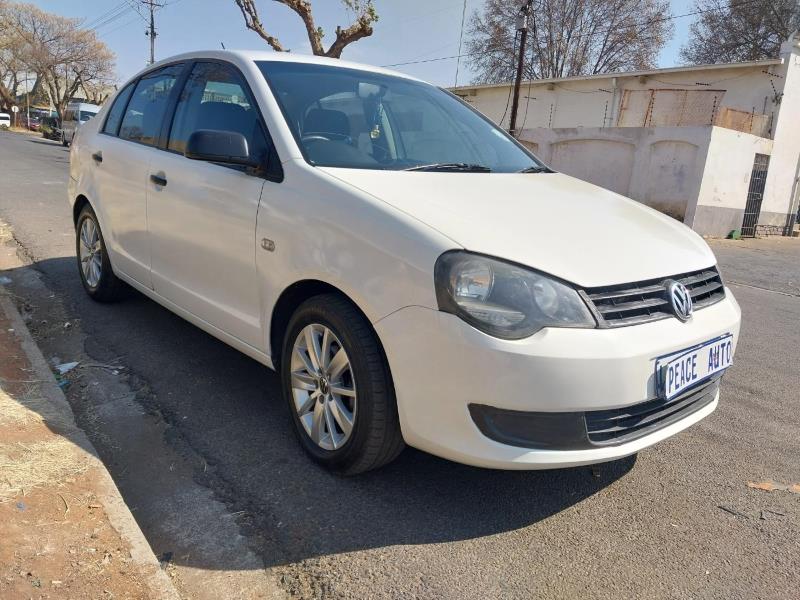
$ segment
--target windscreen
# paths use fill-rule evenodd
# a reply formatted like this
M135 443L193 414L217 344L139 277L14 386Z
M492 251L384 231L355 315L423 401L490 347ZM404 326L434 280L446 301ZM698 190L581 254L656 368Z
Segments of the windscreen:
M270 61L262 61L257 64L266 78L296 140L309 163L320 166L368 169L401 170L434 165L472 167L476 170L498 172L515 172L543 167L538 161L510 136L456 97L432 85L400 77L359 70L324 65Z

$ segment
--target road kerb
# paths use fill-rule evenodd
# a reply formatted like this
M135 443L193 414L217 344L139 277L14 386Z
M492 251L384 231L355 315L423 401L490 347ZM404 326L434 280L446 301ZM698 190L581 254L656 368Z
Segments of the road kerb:
M152 598L175 600L180 598L167 574L162 570L145 537L124 501L111 476L100 459L96 450L82 430L76 425L72 409L58 385L52 372L13 302L0 288L0 308L7 318L32 369L32 378L39 382L38 392L49 405L52 412L57 414L59 422L64 424L70 440L80 451L86 454L85 458L96 475L93 482L95 493L100 502L110 524L128 546L131 560L146 573L146 584Z

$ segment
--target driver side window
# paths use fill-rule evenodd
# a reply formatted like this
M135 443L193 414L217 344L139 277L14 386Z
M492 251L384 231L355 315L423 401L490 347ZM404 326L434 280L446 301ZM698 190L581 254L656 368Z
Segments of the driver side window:
M169 136L168 149L183 154L190 134L201 129L240 132L247 139L250 156L265 162L268 154L269 145L260 119L254 103L239 73L231 66L220 63L197 63L188 78L177 105Z

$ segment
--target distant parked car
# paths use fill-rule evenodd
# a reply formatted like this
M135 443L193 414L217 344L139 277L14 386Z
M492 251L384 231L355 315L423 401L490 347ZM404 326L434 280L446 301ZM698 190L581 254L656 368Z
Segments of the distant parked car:
M10 128L11 124L11 117L8 113L4 113L0 112L0 127L5 128Z
M44 117L41 123L40 130L44 138L57 141L61 140L61 130L59 121L57 117Z
M27 127L29 130L39 132L41 125L41 120L39 116L32 115L27 118Z
M61 130L61 141L63 146L68 146L72 141L78 128L84 123L88 121L96 115L99 111L100 107L96 105L83 103L73 103L68 106L64 114Z

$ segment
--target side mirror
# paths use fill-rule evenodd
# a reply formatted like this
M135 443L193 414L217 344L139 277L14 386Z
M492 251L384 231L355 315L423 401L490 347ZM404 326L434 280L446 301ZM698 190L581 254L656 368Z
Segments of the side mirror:
M191 134L187 142L184 154L189 159L220 163L241 165L255 168L261 165L250 156L247 139L241 133L229 131L209 130L197 130Z

